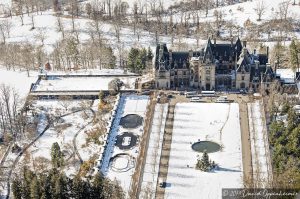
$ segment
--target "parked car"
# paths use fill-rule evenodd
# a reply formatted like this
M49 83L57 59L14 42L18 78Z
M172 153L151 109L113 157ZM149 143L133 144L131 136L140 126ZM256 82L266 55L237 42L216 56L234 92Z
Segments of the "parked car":
M200 97L192 97L190 100L190 102L201 102L202 101Z
M164 179L159 179L159 187L164 188L166 188L167 184L167 183L162 180Z

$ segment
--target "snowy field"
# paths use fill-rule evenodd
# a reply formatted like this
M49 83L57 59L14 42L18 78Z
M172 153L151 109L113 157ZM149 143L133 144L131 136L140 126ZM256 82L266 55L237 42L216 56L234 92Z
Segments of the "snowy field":
M37 72L30 72L30 74L29 78L26 71L22 71L16 70L18 71L11 71L13 70L8 71L0 66L0 84L4 84L8 85L16 90L20 96L23 100L25 99L30 90L31 83L33 83L36 81L37 77Z
M36 91L91 91L108 90L108 83L117 77L57 77L51 78L51 76L49 76L47 80L42 80L35 86L33 90ZM120 80L125 84L124 88L120 88L123 89L134 89L135 87L135 83L136 77L119 77Z
M140 126L134 129L127 129L120 126L120 122L121 118L129 114L137 114L145 119L146 112L147 110L147 106L149 102L149 96L127 95L121 96L116 114L109 136L108 144L107 144L101 167L101 172L106 176L112 180L118 180L121 186L127 195L130 190L132 180L131 176L134 174L135 168L132 168L124 172L112 170L112 165L110 161L111 158L119 154L125 154L130 156L131 160L128 162L126 162L126 159L120 160L117 166L122 167L127 165L125 164L133 164L135 167L135 161L139 154L140 147L138 144L134 147L128 150L122 150L115 146L116 136L121 134L125 132L130 132L137 136L141 138L143 134L143 125Z
M85 101L76 100L67 102L65 100L64 102L57 100L44 100L42 101L36 101L34 104L34 108L38 110L40 113L38 125L38 131L35 135L39 135L45 128L48 123L46 116L53 115L57 117L60 116L61 118L47 129L37 142L28 150L31 155L31 158L34 159L44 158L50 161L51 159L51 148L53 143L56 142L59 144L65 156L65 160L67 164L70 158L75 157L74 151L73 140L77 132L83 132L92 129L93 125L91 122L93 119L93 113L89 110L84 111L80 111L83 102L87 104L91 104L91 102ZM75 174L79 168L74 168L75 164L70 167L67 166L66 172L68 175ZM88 160L94 153L82 153L84 160ZM95 154L100 147L91 146ZM84 141L87 135L81 137ZM79 152L81 151L81 147L78 145ZM21 159L20 163L25 160Z
M266 124L264 120L263 121L264 116L262 114L262 109L260 101L256 100L255 103L248 103L248 112L249 124L251 143L252 164L253 170L253 177L256 182L258 187L268 187L269 177L269 172L271 169L269 163L270 163L269 159L269 155L267 137Z
M165 126L168 108L168 104L157 104L155 108L155 112L153 118L153 122L152 124L150 137L149 144L147 151L146 162L144 169L142 182L142 186L140 196L140 198L155 198L155 194L158 175L159 168L159 164L161 153L162 144Z
M277 69L276 74L276 75L280 76L280 79L284 81L286 83L294 83L295 81L295 74L292 69Z
M243 179L241 145L241 137L239 117L239 107L237 103L230 104L200 103L180 103L175 106L175 111L173 133L167 180L170 185L165 190L165 198L196 198L217 199L221 198L221 188L239 188L243 187ZM220 168L210 172L203 172L195 168L198 157L203 155L192 150L191 144L198 141L198 139L216 142L222 146L221 152L209 153L210 159L216 162Z

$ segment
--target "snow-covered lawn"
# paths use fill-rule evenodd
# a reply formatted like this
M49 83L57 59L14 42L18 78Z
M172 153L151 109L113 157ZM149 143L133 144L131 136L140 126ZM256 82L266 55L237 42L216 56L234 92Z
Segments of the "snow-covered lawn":
M248 103L248 112L249 124L251 143L252 164L253 170L253 177L258 187L267 187L269 180L270 176L269 175L269 171L271 174L271 168L269 156L269 147L268 143L266 125L262 111L262 106L257 99L254 103Z
M30 90L31 84L35 82L37 78L37 72L30 72L30 74L29 78L26 71L22 71L16 70L17 71L9 70L9 71L4 68L0 65L0 84L4 84L8 85L16 90L20 96L23 100L25 99Z
M162 144L165 126L168 108L168 104L157 104L155 108L155 112L153 117L153 121L150 134L150 138L148 147L147 151L146 162L142 178L142 186L140 196L140 198L154 198L155 196L156 187L158 175L159 168L159 164L161 153Z
M121 153L125 153L132 157L132 160L137 158L139 154L140 148L139 143L135 147L128 150L121 150L115 146L116 136L121 134L124 132L130 132L137 136L141 139L143 132L143 125L138 127L134 129L126 129L119 125L121 118L129 114L137 114L145 119L145 115L147 110L147 106L149 102L149 96L127 95L121 96L115 118L110 132L108 141L102 163L101 167L101 171L104 175L113 180L115 179L119 181L121 186L127 195L131 185L132 179L132 175L134 174L135 168L130 169L126 172L122 172L114 171L111 166L110 158L116 155ZM121 164L124 159L120 158L119 162L116 163ZM121 165L113 165L117 167Z
M241 135L239 117L239 107L237 103L229 104L201 103L180 103L175 106L175 111L173 132L167 179L168 186L165 189L165 198L195 198L217 199L221 198L222 192L222 188L239 188L243 187L243 181L241 145ZM220 168L210 172L203 172L195 168L198 157L203 155L192 150L191 146L193 142L197 142L199 140L207 140L215 142L222 146L221 152L209 153L210 159L216 162Z

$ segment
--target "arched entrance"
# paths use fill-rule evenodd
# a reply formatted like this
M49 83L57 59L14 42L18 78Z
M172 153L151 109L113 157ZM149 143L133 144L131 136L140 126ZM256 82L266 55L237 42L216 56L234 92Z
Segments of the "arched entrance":
M240 88L243 89L245 88L245 83L243 81L240 85Z

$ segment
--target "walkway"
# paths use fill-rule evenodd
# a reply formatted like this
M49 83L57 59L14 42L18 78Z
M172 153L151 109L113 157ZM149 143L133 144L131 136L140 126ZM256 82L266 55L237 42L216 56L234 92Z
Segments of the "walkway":
M270 156L267 131L266 122L262 102L259 100L257 100L253 103L248 103L249 125L250 129L251 147L253 171L253 182L254 182L253 186L259 188L266 188L270 186L272 173L272 169L270 161Z
M159 184L160 180L162 182L166 182L167 180L168 169L170 152L171 150L172 137L173 127L174 117L174 113L176 102L176 101L172 99L169 105L166 123L165 128L165 132L164 132L162 149L159 167L158 179L158 182L156 186L156 197L154 198L160 199L164 198L165 190L165 189L160 187Z

